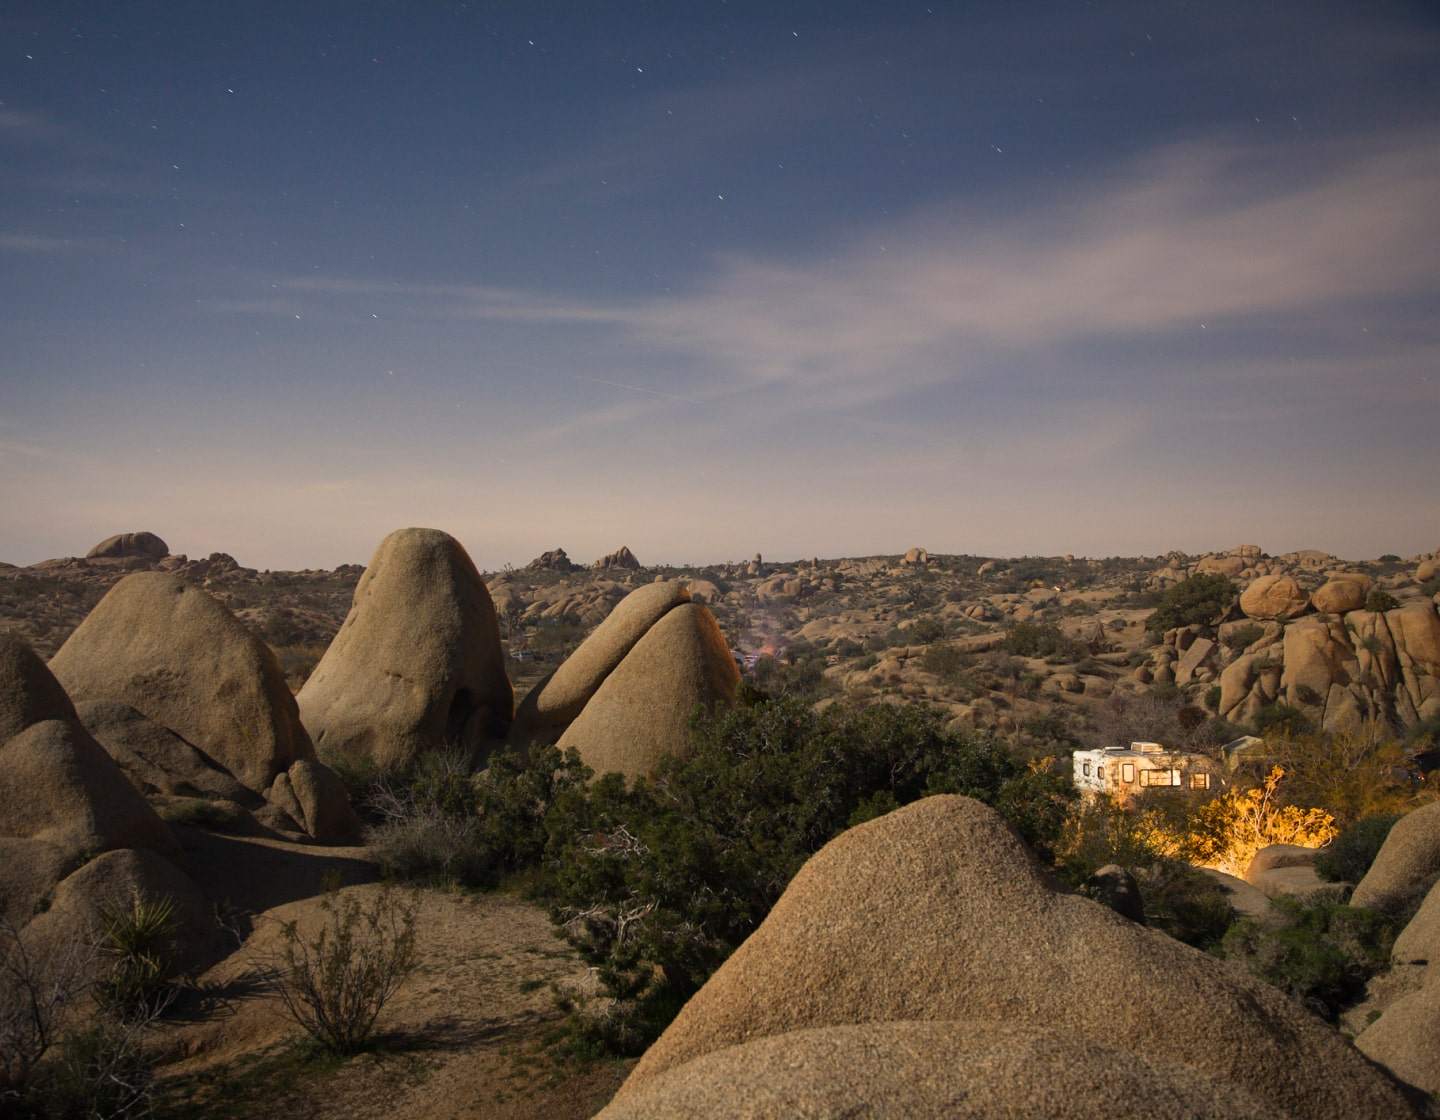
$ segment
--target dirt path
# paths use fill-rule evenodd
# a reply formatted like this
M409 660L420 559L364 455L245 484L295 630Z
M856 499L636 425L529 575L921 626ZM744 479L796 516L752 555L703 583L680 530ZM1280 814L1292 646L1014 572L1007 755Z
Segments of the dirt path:
M583 983L586 970L557 936L541 908L502 893L477 896L429 889L418 894L418 967L381 1018L384 1039L377 1051L341 1061L311 1055L264 975L266 961L281 943L281 923L297 920L302 931L325 919L319 905L326 881L337 874L345 884L339 892L367 904L381 890L363 849L327 849L199 833L187 837L191 866L201 882L223 885L244 944L199 977L200 995L187 999L158 1039L167 1057L159 1074L173 1114L204 1120L271 1120L277 1113L325 1120L445 1120L589 1117L608 1100L629 1069L629 1062L586 1063L567 1058L544 1041L561 1022L549 985Z

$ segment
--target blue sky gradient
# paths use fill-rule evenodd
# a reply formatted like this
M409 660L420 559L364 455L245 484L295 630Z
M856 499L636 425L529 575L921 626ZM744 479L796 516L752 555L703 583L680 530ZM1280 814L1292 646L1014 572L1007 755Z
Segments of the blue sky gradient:
M191 555L225 549L253 566L300 567L363 560L386 531L426 523L456 533L483 567L522 562L557 543L586 560L627 542L646 562L899 552L1134 554L1257 543L1272 551L1315 546L1358 557L1440 547L1440 15L1427 3L757 4L58 3L12 5L0 28L0 558L16 563L79 552L112 531L148 527Z

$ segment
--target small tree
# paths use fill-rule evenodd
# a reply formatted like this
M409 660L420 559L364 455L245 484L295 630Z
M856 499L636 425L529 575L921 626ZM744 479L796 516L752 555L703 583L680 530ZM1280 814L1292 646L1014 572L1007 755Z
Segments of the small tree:
M354 895L342 895L332 886L320 903L327 920L317 933L305 937L294 920L283 924L283 946L276 961L279 993L289 1014L316 1041L332 1053L347 1055L363 1049L371 1042L379 1014L416 966L416 901L399 898L387 884L366 909Z
M1277 766L1272 769L1261 787L1247 790L1232 788L1198 807L1192 818L1187 844L1195 863L1241 877L1259 850L1273 844L1288 844L1312 848L1322 847L1334 839L1337 832L1332 815L1322 809L1284 805L1276 792L1286 771Z
M1156 635L1174 628L1193 624L1208 625L1231 606L1236 596L1234 585L1226 576L1215 574L1201 574L1184 580L1165 591L1159 606L1147 619L1146 628Z

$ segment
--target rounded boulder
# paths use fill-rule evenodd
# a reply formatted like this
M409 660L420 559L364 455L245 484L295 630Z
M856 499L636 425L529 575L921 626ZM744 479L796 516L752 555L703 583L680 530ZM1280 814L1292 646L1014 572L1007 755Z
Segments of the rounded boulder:
M1292 577L1285 575L1267 575L1252 581L1241 594L1239 602L1242 610L1249 618L1278 621L1293 618L1304 612L1309 603L1308 597Z
M54 656L49 667L75 701L118 700L169 729L229 771L249 789L261 793L297 759L314 756L292 696L273 653L214 597L170 573L135 573L117 582Z
M958 1021L997 1020L1076 1041L1150 1055L1239 1090L1277 1115L1305 1118L1406 1116L1410 1108L1394 1085L1335 1031L1275 988L1151 929L1129 922L1096 902L1057 891L999 814L969 797L935 795L849 830L833 840L803 866L763 923L717 971L641 1059L615 1098L622 1101L686 1062L751 1040L803 1030L886 1020Z
M477 754L507 733L513 713L513 692L506 674L496 612L488 590L466 551L452 536L434 529L410 528L393 532L382 541L355 590L351 607L343 625L297 697L302 720L323 755L369 761L383 769L404 769L423 753L453 745Z
M155 534L147 531L121 533L108 537L93 547L86 555L86 559L101 558L140 558L161 559L169 555L169 548L165 541Z

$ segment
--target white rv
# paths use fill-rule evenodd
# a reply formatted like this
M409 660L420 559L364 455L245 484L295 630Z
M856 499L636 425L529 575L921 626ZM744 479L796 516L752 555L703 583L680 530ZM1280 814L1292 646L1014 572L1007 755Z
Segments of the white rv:
M1108 793L1123 798L1128 798L1150 789L1187 789L1200 791L1218 788L1220 781L1212 761L1204 755L1168 750L1160 743L1136 740L1127 747L1118 746L1073 752L1073 783L1084 794Z

